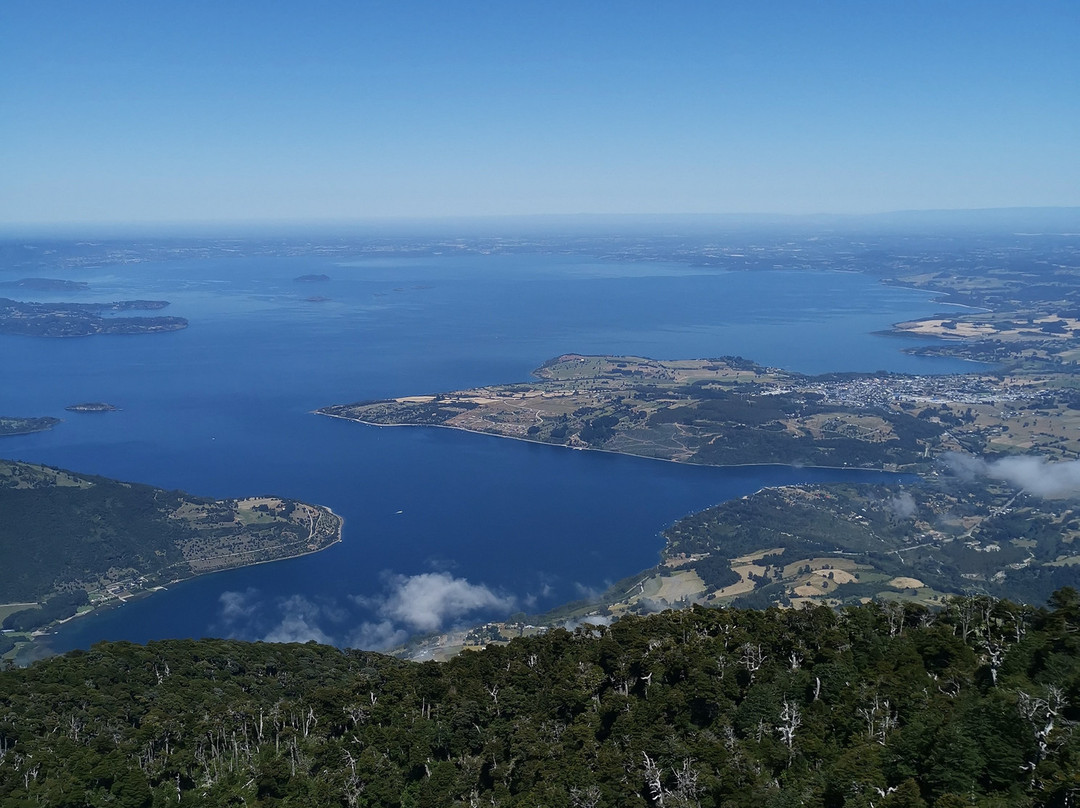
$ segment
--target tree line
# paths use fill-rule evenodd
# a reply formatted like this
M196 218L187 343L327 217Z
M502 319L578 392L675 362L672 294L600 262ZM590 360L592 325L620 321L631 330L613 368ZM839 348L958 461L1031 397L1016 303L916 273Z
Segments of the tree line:
M1065 588L1043 609L986 598L959 598L939 612L902 604L872 604L840 610L690 609L526 637L440 663L409 663L378 654L316 645L283 645L219 640L109 643L0 674L0 804L6 805L553 806L842 807L1072 805L1080 789L1080 595Z

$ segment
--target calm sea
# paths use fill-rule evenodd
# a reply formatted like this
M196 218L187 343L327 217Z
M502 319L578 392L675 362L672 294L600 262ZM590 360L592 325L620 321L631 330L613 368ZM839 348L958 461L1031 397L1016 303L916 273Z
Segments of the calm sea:
M412 632L521 611L537 612L594 591L656 562L664 526L691 511L777 483L863 479L865 472L775 467L711 469L530 444L439 429L368 427L310 415L320 405L529 379L529 370L561 352L622 353L664 358L737 355L804 372L883 370L940 373L971 369L965 363L909 357L900 351L915 342L871 333L944 308L920 293L882 286L869 277L851 273L792 271L729 273L661 263L606 262L575 256L390 256L349 260L316 258L180 260L48 273L91 283L90 292L22 296L38 300L156 298L173 301L166 313L188 317L189 329L167 334L58 340L0 336L4 360L0 414L64 417L52 432L2 439L1 455L216 497L273 493L328 505L347 519L343 543L313 556L204 577L66 626L51 641L59 651L102 640L214 636L323 641L377 648ZM65 413L65 405L106 400L122 411L98 415ZM296 276L324 273L332 280L302 284ZM18 277L0 268L0 280Z

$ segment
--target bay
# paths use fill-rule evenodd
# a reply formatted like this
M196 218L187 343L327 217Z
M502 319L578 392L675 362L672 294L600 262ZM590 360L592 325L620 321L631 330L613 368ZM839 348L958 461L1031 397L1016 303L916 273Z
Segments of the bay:
M189 329L165 334L58 340L0 336L4 360L0 413L64 417L53 431L4 439L2 455L217 497L273 493L328 505L346 518L344 541L320 554L200 578L66 625L51 640L56 651L85 646L102 639L228 636L382 647L407 633L521 611L535 612L597 590L656 562L663 528L683 514L772 484L873 478L872 472L781 467L705 468L543 446L440 429L367 427L311 415L321 405L523 380L546 358L568 352L630 354L666 358L742 355L768 365L812 373L843 370L942 373L971 369L969 363L904 355L912 340L874 334L892 324L947 308L918 292L887 287L861 274L817 271L725 272L657 262L604 261L573 255L388 255L347 259L321 257L184 259L49 273L91 284L78 300L170 299L169 313L189 318ZM120 406L120 412L87 416L63 412L66 404L99 400ZM330 281L304 283L295 277L326 273ZM73 299L69 293L34 294L34 299Z

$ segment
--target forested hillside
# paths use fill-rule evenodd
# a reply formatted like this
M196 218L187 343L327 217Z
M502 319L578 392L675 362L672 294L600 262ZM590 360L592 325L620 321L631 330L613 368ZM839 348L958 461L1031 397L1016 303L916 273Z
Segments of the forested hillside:
M325 508L274 497L216 500L27 463L0 459L0 603L48 600L43 611L34 609L19 619L37 626L71 613L51 615L48 603L77 594L98 603L159 584L207 572L306 553L326 547L340 538L341 519Z
M666 557L679 560L679 570L696 570L706 588L722 599L725 587L739 580L745 559L755 559L758 569L751 594L734 587L738 600L726 597L733 605L760 608L773 604L799 605L808 597L832 606L868 598L888 598L899 589L923 603L937 603L950 594L975 591L1022 602L1044 603L1055 589L1076 583L1080 532L1080 499L1060 497L1049 500L995 481L961 479L951 475L933 475L907 486L840 483L773 487L685 516L665 531Z
M0 803L7 805L577 806L939 806L1072 805L1080 789L1080 598L1074 590L1061 590L1046 610L986 599L956 600L940 613L897 604L828 609L746 611L699 608L528 637L441 663L407 663L376 654L309 645L248 644L221 640L109 644L0 674Z

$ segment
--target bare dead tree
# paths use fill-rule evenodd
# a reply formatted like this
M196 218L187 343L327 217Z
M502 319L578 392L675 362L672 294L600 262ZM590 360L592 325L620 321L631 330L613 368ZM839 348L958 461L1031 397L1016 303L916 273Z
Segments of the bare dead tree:
M663 808L664 802L664 791L661 779L660 770L656 763L644 752L642 752L644 760L646 786L651 800L658 808Z
M882 700L875 694L874 701L868 707L858 708L857 713L867 724L867 737L882 745L885 745L887 733L897 726L897 719L891 708L889 699Z
M305 738L309 737L311 729L312 729L317 725L318 721L313 708L309 707L308 712L303 720L302 731L304 739Z
M754 678L756 673L763 665L768 656L763 653L761 644L752 644L748 642L742 645L742 655L739 662L749 671L751 682Z
M889 630L889 636L893 637L901 635L903 631L905 615L904 605L900 602L890 601L883 605L882 610L886 620Z
M699 808L700 804L699 798L700 794L699 777L698 773L693 767L691 759L684 759L681 769L673 769L676 787L675 794L675 801L676 805L688 808Z
M1040 698L1022 691L1017 692L1017 706L1021 716L1027 722L1033 733L1037 744L1037 751L1034 760L1028 762L1026 767L1032 771L1033 784L1037 765L1051 754L1052 749L1067 739L1068 735L1054 743L1052 737L1059 726L1068 727L1071 735L1072 723L1063 719L1062 712L1068 705L1064 692L1060 687L1048 684L1045 688L1046 697Z
M593 785L585 789L580 789L576 787L570 789L569 795L572 808L597 808L600 802L601 796L601 792L597 786Z
M789 758L793 753L793 747L796 731L801 724L801 714L796 703L784 698L780 715L780 724L776 729L789 752Z

